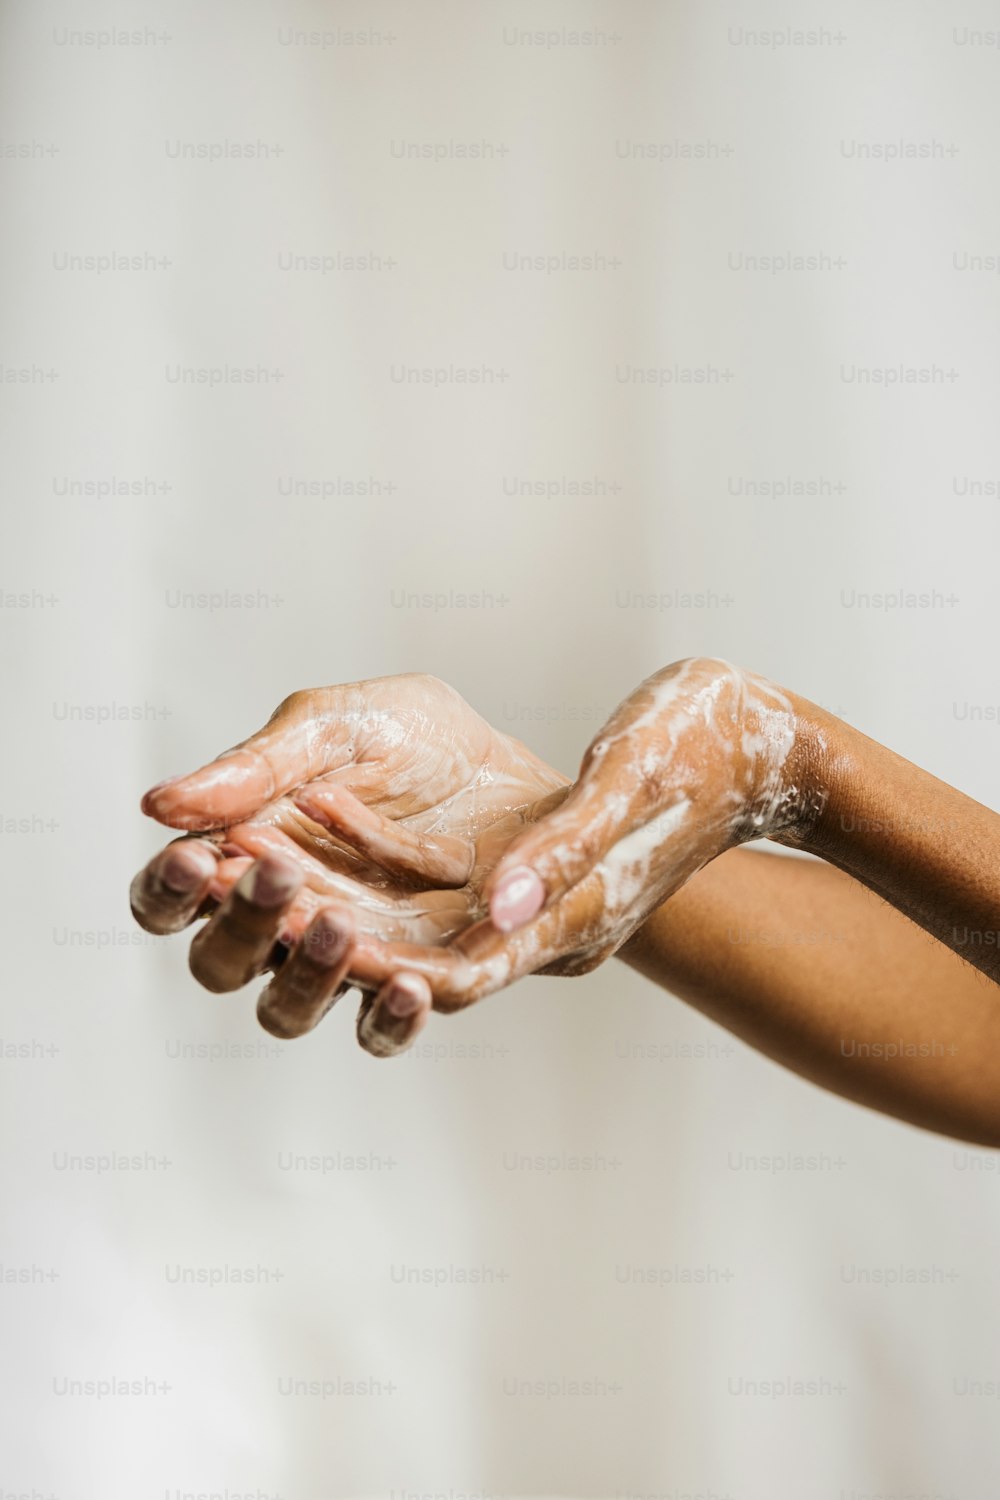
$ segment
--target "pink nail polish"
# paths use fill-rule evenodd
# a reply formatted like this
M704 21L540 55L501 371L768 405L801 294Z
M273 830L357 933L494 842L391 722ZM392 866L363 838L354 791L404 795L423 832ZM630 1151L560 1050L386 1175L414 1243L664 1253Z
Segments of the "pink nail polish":
M501 932L510 932L530 921L540 910L545 900L545 887L536 872L527 867L519 867L507 873L493 892L490 903L490 916L494 926Z
M410 1017L419 1010L423 1002L421 989L404 976L393 980L386 994L384 1003L387 1010L395 1017L402 1019Z

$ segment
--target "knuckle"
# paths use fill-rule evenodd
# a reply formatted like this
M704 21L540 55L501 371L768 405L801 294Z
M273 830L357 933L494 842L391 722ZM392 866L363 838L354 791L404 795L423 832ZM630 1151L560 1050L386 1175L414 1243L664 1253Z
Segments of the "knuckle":
M611 742L602 736L591 742L587 747L582 757L580 771L581 777L595 774L609 752Z
M712 675L717 674L726 665L721 658L717 658L707 655L697 655L681 659L672 665L672 670L686 669L699 674Z
M550 897L556 888L575 882L581 870L586 868L599 858L601 851L599 832L591 821L580 827L569 827L543 848L529 862L547 888Z
M432 986L432 1009L443 1014L452 1014L465 1008L478 997L468 975L464 965L459 973L450 973L433 981Z
M451 1014L463 1010L499 987L499 983L492 980L489 968L471 961L462 961L448 972L431 980L432 1000L432 1009L443 1014Z
M459 994L449 983L435 990L433 998L433 1009L442 1014L452 1014L466 1007L471 1001L470 997Z
M436 692L449 693L454 691L444 680L433 674L422 672L403 673L396 681L403 680L415 687Z
M309 709L316 689L299 689L288 694L278 705L271 717L272 722L281 718L298 716Z
M437 703L443 708L465 707L465 701L460 693L448 682L434 674L424 673L406 674L409 682L420 689L422 695Z
M643 758L636 769L640 802L644 806L657 805L669 789L673 773L670 767L658 760Z
M732 680L738 673L732 662L720 657L703 656L690 659L683 664L687 666L699 677L712 682L722 679Z

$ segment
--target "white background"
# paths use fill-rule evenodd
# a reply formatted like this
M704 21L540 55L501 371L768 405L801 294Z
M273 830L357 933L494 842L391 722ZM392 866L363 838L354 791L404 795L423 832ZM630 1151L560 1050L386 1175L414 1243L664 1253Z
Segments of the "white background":
M0 322L3 426L4 892L7 927L2 1073L2 1493L135 1499L199 1491L260 1498L560 1495L748 1500L996 1495L997 1404L967 1383L997 1380L999 1160L865 1112L800 1083L615 962L583 981L531 980L458 1018L435 1018L417 1055L385 1065L357 1050L349 1002L301 1044L276 1046L255 1027L252 996L208 997L186 973L186 941L141 935L128 917L127 881L161 839L137 812L141 790L246 736L291 689L415 669L444 676L490 719L570 773L602 717L645 674L685 654L718 653L791 686L988 804L995 799L1000 691L996 666L998 276L964 259L999 255L1000 46L974 43L1000 16L983 4L476 4L6 3L2 4ZM260 383L180 384L176 368L270 371ZM378 269L283 270L289 257L375 256ZM370 1382L369 1395L286 1395L288 1381ZM818 1396L741 1394L745 1380L818 1381ZM140 270L70 270L67 256L150 256ZM68 1381L141 1381L145 1395L65 1395ZM604 257L596 269L509 269L523 256ZM260 1272L257 1284L178 1285L178 1271ZM140 1158L140 1171L72 1169L66 1161L106 1152ZM819 269L750 271L741 256L816 256ZM853 371L930 370L928 383L862 386ZM811 1155L812 1169L748 1171L745 1156ZM928 592L927 607L861 607L857 595ZM925 1285L858 1284L884 1268L929 1275ZM408 1270L457 1277L474 1269L478 1284L406 1284ZM339 1154L331 1170L290 1170L289 1157ZM252 608L191 601L217 591L252 597ZM118 25L140 40L101 46L91 34ZM450 373L436 386L397 377L424 366ZM458 384L455 370L487 369L488 383ZM281 493L314 480L325 497ZM800 493L753 493L771 479Z

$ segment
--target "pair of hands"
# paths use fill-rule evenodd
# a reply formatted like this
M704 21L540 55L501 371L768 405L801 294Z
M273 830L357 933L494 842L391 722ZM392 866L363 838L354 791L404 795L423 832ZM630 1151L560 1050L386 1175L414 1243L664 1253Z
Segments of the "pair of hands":
M191 971L212 992L233 991L268 969L274 976L258 1002L258 1019L273 1035L295 1037L313 1028L350 984L364 991L357 1029L363 1047L387 1056L412 1043L432 1009L457 1010L531 972L574 974L588 972L623 945L656 906L723 850L764 835L792 843L821 801L797 733L793 702L779 687L715 659L679 661L647 680L624 701L586 751L578 779L572 785L519 742L489 726L454 690L432 676L408 675L296 693L282 703L263 730L192 774L161 783L143 797L144 812L186 835L157 854L132 883L132 910L152 933L174 932L207 915L191 946Z

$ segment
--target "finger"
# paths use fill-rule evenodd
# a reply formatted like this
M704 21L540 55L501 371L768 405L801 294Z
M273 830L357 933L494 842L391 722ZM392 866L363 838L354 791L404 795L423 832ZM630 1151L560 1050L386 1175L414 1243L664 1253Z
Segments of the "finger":
M500 934L488 918L467 927L443 948L414 942L384 941L360 935L351 957L351 980L377 991L401 971L423 977L431 988L433 1009L446 1012L461 1009L531 973L547 971L586 972L617 949L629 933L624 929L609 940L604 919L604 876L579 882L554 906L541 913L533 922L510 935Z
M322 903L322 899L303 884L291 904L284 911L284 920L277 940L290 948L301 938L311 917ZM241 879L254 865L255 859L249 855L224 859L219 864L209 887L209 897L220 907Z
M197 831L224 827L246 818L291 789L351 761L359 718L362 712L356 684L291 694L278 708L263 729L197 771L159 783L142 797L142 811L168 826Z
M426 980L431 989L434 1009L451 1010L470 1004L475 997L472 992L475 980L480 977L472 964L461 954L448 948L401 940L385 940L360 933L350 957L350 981L365 989L379 993L399 972L412 973Z
M311 890L303 883L290 905L284 909L282 925L276 939L277 943L290 950L301 940L312 918L322 905L328 904L328 898ZM220 905L242 876L255 863L251 858L224 860L218 868L217 874L210 887L210 895Z
M364 856L393 876L442 888L457 888L467 883L475 862L475 850L470 843L454 836L418 832L364 804L346 786L329 783L314 783L294 798L296 807L320 826L330 829Z
M286 913L302 883L302 872L286 857L268 854L248 869L229 893L217 911L192 941L190 952L190 968L196 979L210 991L220 993L238 989L263 969L283 927Z
M464 892L444 890L415 894L410 887L402 888L387 875L351 850L346 851L347 863L338 862L338 868L331 868L325 861L332 853L319 860L283 830L264 823L251 823L235 827L231 834L247 851L257 857L271 851L290 857L303 872L308 886L318 897L349 905L356 915L360 929L387 936L404 936L403 926L430 913L445 923L451 918L454 931L467 924L469 899Z
M253 857L245 856L223 858L217 864L208 889L208 895L216 904L220 904L239 879L254 863Z
M700 663L693 659L675 663L650 677L621 703L585 752L578 778L562 805L513 840L483 888L493 922L504 933L517 929L579 882L615 850L609 878L616 881L624 871L637 870L687 815L683 786L669 787L668 775L681 746L713 724L717 711L718 675L703 682Z
M229 839L243 851L256 857L272 852L288 856L301 868L310 884L327 891L334 897L356 895L359 883L375 895L392 885L386 873L361 858L354 850L328 840L324 843L316 830L310 837L308 820L297 813L297 825L288 829L263 821L254 821L233 825Z
M350 913L325 905L313 917L308 927L258 1001L257 1016L262 1027L274 1036L290 1039L303 1035L314 1028L335 1003L348 967L354 932Z
M186 927L195 917L208 893L217 868L218 856L213 846L203 841L182 839L174 842L154 857L135 877L130 888L130 908L139 924L148 931L159 934L173 933Z
M488 920L478 922L443 947L408 941L387 941L361 934L351 956L351 979L367 988L379 990L402 971L424 978L431 989L434 1010L449 1012L464 1008L536 968L552 956L545 945L554 919L546 912L538 922L511 936L500 935Z
M691 803L679 791L666 808L658 807L649 787L635 776L633 765L623 765L620 748L606 754L599 739L588 752L580 777L560 807L513 839L483 888L492 923L504 934L522 927L601 865L611 882L623 883L639 877L656 851L685 820Z
M360 1045L374 1057L396 1056L410 1046L424 1026L431 1011L431 991L426 979L419 974L400 972L389 979L373 999L366 997L359 1011L357 1033Z
M374 890L364 882L330 873L302 854L296 845L278 830L266 829L267 838L253 839L250 851L256 858L270 851L286 855L290 852L306 879L286 913L279 941L290 947L300 938L313 914L320 906L332 903L350 909L360 934L387 941L409 941L435 945L443 943L469 925L472 897L468 891L430 891L417 894ZM247 856L222 860L210 887L210 894L220 902L253 861ZM259 833L265 825L245 825Z

